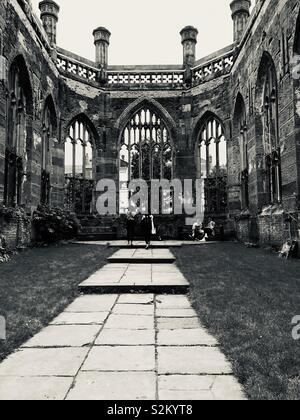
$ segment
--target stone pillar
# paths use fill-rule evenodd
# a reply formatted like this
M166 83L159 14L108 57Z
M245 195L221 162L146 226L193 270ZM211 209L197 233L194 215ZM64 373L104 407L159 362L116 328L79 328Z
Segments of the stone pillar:
M234 28L234 42L235 42L239 43L241 40L244 32L247 25L250 14L251 0L233 0L230 5L230 7L232 12L232 16Z
M107 29L103 27L98 27L100 28L95 29L93 33L94 39L96 58L95 57L96 64L100 69L106 70L108 66L108 49L110 42L110 38L111 34Z
M52 0L44 0L39 3L39 8L41 12L40 17L42 21L43 26L48 36L51 46L55 46L56 44L56 31L58 19L59 12L60 8L57 3L56 3Z
M194 66L196 59L196 49L198 30L192 26L188 26L183 29L180 33L182 39L183 51L183 66L186 68L190 68Z

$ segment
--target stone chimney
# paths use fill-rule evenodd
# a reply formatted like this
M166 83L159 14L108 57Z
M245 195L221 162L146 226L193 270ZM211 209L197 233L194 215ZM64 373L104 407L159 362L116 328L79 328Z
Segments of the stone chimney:
M56 36L58 17L60 8L57 3L56 3L52 0L44 0L39 3L39 8L41 13L40 16L42 23L46 33L47 33L51 46L55 46L56 44Z
M108 66L108 49L110 42L110 38L111 34L107 29L103 27L99 27L93 31L94 40L95 48L95 57L96 65L100 68L104 70L106 70Z
M190 68L194 66L196 59L196 46L197 42L198 30L192 26L188 26L183 29L180 33L182 39L183 51L183 64L185 68Z
M233 0L230 5L231 10L232 12L232 16L234 28L234 42L239 43L241 40L244 32L247 25L250 14L251 0Z

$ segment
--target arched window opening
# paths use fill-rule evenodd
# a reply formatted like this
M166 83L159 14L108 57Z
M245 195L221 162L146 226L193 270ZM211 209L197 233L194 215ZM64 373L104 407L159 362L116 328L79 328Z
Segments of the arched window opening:
M277 79L273 63L269 58L265 58L261 67L260 80L262 108L262 132L264 156L264 167L265 171L264 190L267 204L280 203L282 194L281 179L281 156L279 144L278 106L278 98Z
M119 170L120 185L121 185L119 200L120 200L120 213L126 213L129 207L129 200L128 185L131 180L138 179L142 179L149 182L153 179L165 179L171 181L173 177L174 165L174 152L173 145L168 128L159 115L155 112L146 107L136 112L130 120L124 130L121 138L121 142L119 152L120 159Z
M94 140L91 128L87 122L81 118L77 118L70 126L68 132L68 136L65 142L65 195L66 207L73 209L79 214L84 214L92 212L94 181L93 167L94 153Z
M240 160L240 170L241 192L241 206L243 210L249 209L249 164L248 141L248 132L246 110L244 101L242 97L238 95L235 112L234 125L235 130L239 140Z
M294 53L300 55L300 12L297 20L295 36L294 49Z
M212 215L215 214L225 213L227 206L227 145L223 125L215 116L211 115L205 121L201 128L198 143L198 157L197 161L198 171L198 177L204 180L204 190L203 197L205 212Z
M12 66L9 73L8 96L7 104L8 124L5 157L5 172L4 201L7 206L14 206L22 204L22 198L23 186L25 181L27 158L27 115L29 98L26 92L27 89L25 77L25 69L20 67L17 60Z
M46 102L43 118L42 148L41 149L41 204L46 205L50 205L51 187L51 178L50 180L52 166L51 157L52 144L53 138L56 132L57 126L56 116L54 106L49 98Z

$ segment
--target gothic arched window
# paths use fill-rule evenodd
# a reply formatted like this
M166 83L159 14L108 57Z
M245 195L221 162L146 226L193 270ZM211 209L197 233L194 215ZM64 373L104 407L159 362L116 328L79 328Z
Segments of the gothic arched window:
M244 101L242 96L238 96L236 104L234 123L234 128L239 139L240 161L240 169L241 191L241 206L244 210L249 208L249 166L248 143L248 132L246 110Z
M154 179L166 179L171 180L173 176L173 170L174 152L169 132L166 126L160 117L153 111L147 108L143 108L134 115L127 125L123 132L120 148L120 171L123 172L122 180L127 182L133 179L143 179L147 181Z
M227 195L226 191L227 187L227 145L223 125L220 120L213 115L209 115L205 120L200 130L200 134L198 140L197 163L198 169L198 177L204 180L204 186L205 206L206 212L213 214L214 213L223 213L227 206Z
M77 120L70 126L68 136L65 143L65 174L75 178L92 179L93 177L92 167L93 155L93 146L91 130L85 122Z
M50 203L51 181L50 178L52 162L51 161L51 156L52 142L57 126L55 110L54 105L52 99L48 98L46 102L43 118L42 148L41 151L41 203L45 205L51 204Z
M28 84L26 87L25 73L25 69L20 66L17 59L10 69L9 76L7 109L8 119L8 126L5 157L5 176L4 199L6 205L13 206L22 204L22 198L23 186L26 174L27 158L27 111L29 99L28 96Z
M198 144L199 148L199 161L200 177L205 179L211 177L227 172L227 147L223 127L220 121L212 115L211 117L206 120L201 130Z
M73 207L77 213L89 213L91 210L92 199L94 183L93 168L93 159L94 155L93 144L93 135L92 130L88 122L83 118L79 117L70 125L67 138L65 142L65 177L66 183L65 187L66 191L66 203L67 207Z
M266 202L269 204L281 202L281 160L279 142L278 108L278 97L277 80L275 70L273 63L269 57L264 57L261 69L260 78L262 109L262 132L264 156L265 172L264 189L266 196Z
M135 113L129 121L123 132L119 149L119 169L120 191L119 196L120 212L122 213L127 211L129 204L129 200L128 183L134 179L142 179L146 181L166 179L170 181L173 179L174 167L174 148L168 128L160 116L154 111L145 106ZM170 202L170 210L173 204Z
M295 36L294 47L294 53L300 55L300 12L297 20Z

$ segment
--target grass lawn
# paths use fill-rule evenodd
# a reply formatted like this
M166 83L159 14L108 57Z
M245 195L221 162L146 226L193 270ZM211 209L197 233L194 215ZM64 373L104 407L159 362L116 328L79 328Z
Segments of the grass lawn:
M193 247L185 247L173 251L177 258L178 265L191 283L191 298L202 322L219 341L222 349L233 364L234 373L244 387L249 399L279 399L300 400L300 341L293 341L291 319L296 315L300 315L300 261L282 261L275 255L263 249L248 249L239 244L229 243L220 243Z
M12 258L10 262L0 265L0 315L6 317L7 329L7 341L0 341L0 361L44 327L68 305L78 294L77 285L104 265L106 258L111 255L113 251L105 247L92 245L75 245L70 244L45 248L28 249Z

